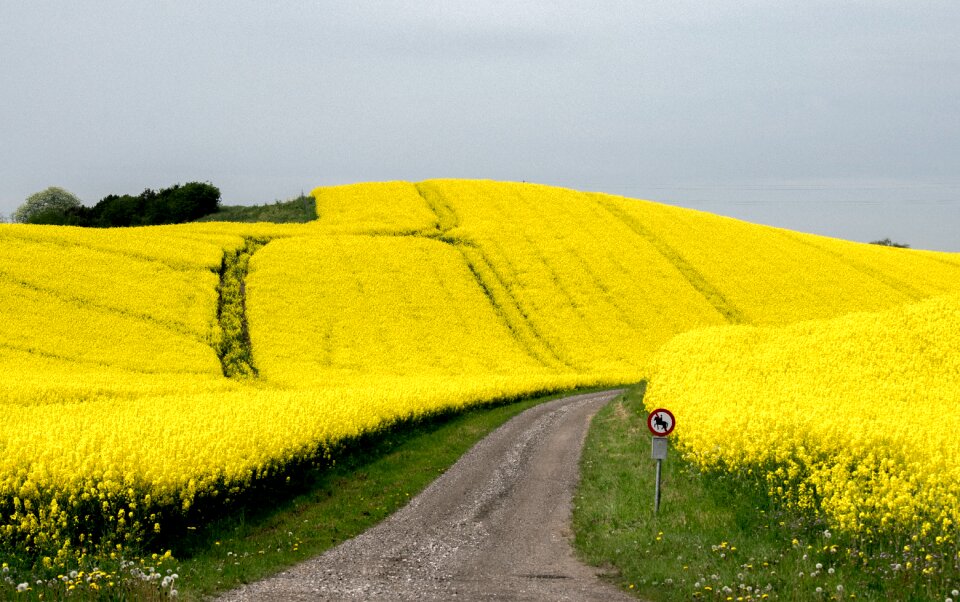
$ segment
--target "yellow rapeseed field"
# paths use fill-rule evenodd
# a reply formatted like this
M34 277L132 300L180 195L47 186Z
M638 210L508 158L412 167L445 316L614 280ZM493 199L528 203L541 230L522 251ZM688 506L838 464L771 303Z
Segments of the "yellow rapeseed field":
M647 405L668 405L679 417L676 433L682 453L705 469L757 475L765 479L770 495L792 508L821 510L832 527L872 540L898 535L916 535L939 548L957 549L957 525L960 520L960 448L957 444L960 421L956 406L960 389L960 295L947 295L879 313L857 313L825 321L806 322L781 328L744 326L706 330L677 336L661 350Z
M806 357L789 345L807 335L847 353L825 361L834 371L824 373L822 395L841 395L841 368L848 364L878 391L893 392L880 373L850 359L864 357L882 334L894 330L880 359L909 376L898 391L927 414L958 391L958 380L939 377L952 363L914 365L904 359L918 345L944 354L957 344L956 327L920 335L910 327L926 315L938 325L960 294L960 263L954 255L881 248L794 233L653 203L535 185L456 180L340 186L316 189L318 220L300 225L210 223L107 230L0 224L0 522L0 549L46 558L49 565L63 566L83 550L143 545L169 525L190 524L197 507L229 507L230 500L257 481L321 459L349 439L402 420L492 400L580 386L631 383L653 375L656 353L667 345L652 383L656 396L678 409L682 425L690 425L699 378L687 359L707 353L733 363L763 349L798 370ZM803 434L825 442L831 427L796 423L778 448L808 480L769 478L800 506L809 505L814 483L824 512L852 531L910 524L909 516L930 516L929 532L941 534L960 506L946 479L950 463L919 469L908 487L887 492L877 475L895 476L904 439L889 434L877 415L897 402L877 394L836 403L836 414L867 426L827 447L789 448ZM744 390L740 407L780 413L783 426L807 400L802 386L773 410L763 392L788 386L784 370L747 374L724 385L706 360L702 378L724 391ZM687 451L707 464L761 470L746 439L722 453L688 427L680 433ZM874 475L832 472L802 456L837 449L866 466L870 446L876 449ZM863 517L848 506L857 495L874 496ZM830 317L837 322L805 322L779 330L754 330L735 324L781 326ZM225 377L235 357L250 363L240 377ZM908 494L915 512L885 510ZM739 337L754 338L758 346L745 351ZM853 313L887 310L882 320ZM954 495L936 507L931 495Z
M441 215L449 215L444 236L455 243L489 289L494 290L498 306L514 309L511 320L517 330L528 332L529 346L538 348L540 355L566 368L582 372L623 373L638 381L651 354L677 332L724 323L724 319L655 247L586 194L544 186L449 180L425 182L419 186Z
M341 236L316 239L292 238L272 242L254 257L247 283L250 324L255 360L264 380L296 386L309 383L312 387L333 381L347 384L381 375L440 376L549 374L554 373L525 352L474 280L462 255L449 245L427 238Z

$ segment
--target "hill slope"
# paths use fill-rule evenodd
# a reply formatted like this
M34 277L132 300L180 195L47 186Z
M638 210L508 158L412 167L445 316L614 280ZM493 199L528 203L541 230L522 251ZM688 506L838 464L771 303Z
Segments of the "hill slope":
M304 224L197 224L91 232L76 228L0 225L0 371L17 376L0 382L0 517L0 543L5 549L71 555L79 538L104 543L148 541L169 524L185 524L197 507L223 506L255 481L335 452L340 442L399 420L484 401L577 386L634 382L650 374L655 352L679 333L724 324L777 325L891 308L960 289L960 260L954 255L869 246L805 235L647 202L526 184L440 180L414 184L399 182L316 189L318 220ZM244 333L258 378L224 378L222 339ZM230 302L222 281L231 252L253 239L267 243L237 270L245 295Z

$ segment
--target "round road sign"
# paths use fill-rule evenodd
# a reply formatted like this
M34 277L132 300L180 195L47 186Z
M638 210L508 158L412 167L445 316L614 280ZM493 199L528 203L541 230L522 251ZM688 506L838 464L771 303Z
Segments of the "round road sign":
M652 411L649 415L647 421L648 428L654 436L664 437L669 435L674 429L676 422L674 415L667 409L660 408Z

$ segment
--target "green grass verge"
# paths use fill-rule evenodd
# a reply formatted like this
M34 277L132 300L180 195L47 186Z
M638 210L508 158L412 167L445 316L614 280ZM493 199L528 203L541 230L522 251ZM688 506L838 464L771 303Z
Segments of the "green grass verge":
M642 384L597 413L586 441L581 463L581 482L574 501L575 547L584 561L604 568L621 587L651 601L710 600L739 601L762 600L814 601L819 600L864 600L931 601L957 600L960 583L957 570L925 575L920 569L925 552L918 545L865 550L835 534L814 519L781 511L760 488L730 476L701 474L672 450L663 465L661 509L654 514L655 463L651 458L651 436L646 426Z
M299 197L284 201L279 201L269 204L247 206L235 205L223 205L218 212L203 217L195 221L202 222L245 222L304 223L317 219L315 200L312 196L300 195Z

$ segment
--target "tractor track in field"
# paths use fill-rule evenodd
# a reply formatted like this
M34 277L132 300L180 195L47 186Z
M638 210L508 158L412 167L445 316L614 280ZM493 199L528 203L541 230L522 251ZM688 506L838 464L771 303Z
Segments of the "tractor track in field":
M220 601L284 600L417 600L617 601L634 599L600 578L600 570L579 562L572 553L570 520L573 493L579 479L579 458L591 417L621 391L608 391L567 397L538 405L513 418L473 447L459 461L398 512L361 535L273 577L227 592Z

